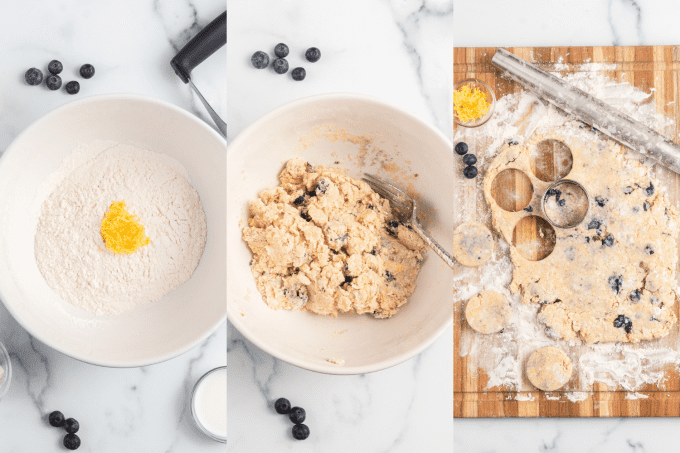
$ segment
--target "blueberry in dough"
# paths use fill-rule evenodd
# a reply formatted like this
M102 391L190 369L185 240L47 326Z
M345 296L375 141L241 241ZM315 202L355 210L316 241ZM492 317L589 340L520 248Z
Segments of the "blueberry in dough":
M322 177L318 180L316 189L315 190L316 195L318 195L325 194L330 184L328 180Z
M596 204L600 207L604 207L606 203L607 199L604 198L600 196L596 196L598 197L595 197Z
M612 234L608 234L602 242L602 246L605 247L612 247L614 242L614 238Z
M617 328L619 328L623 327L626 333L631 333L632 329L632 321L627 317L623 315L619 315L614 321L613 325Z
M532 206L527 206L525 209L524 207L524 211L528 212L532 212L533 210Z
M608 282L609 285L614 292L618 295L623 285L623 281L622 276L618 275L614 275L614 276L609 277Z
M588 227L587 225L588 230L593 229L598 229L601 227L602 223L601 221L594 219L589 222Z
M650 244L645 247L645 253L646 253L651 256L652 255L654 254L654 251Z
M642 295L640 291L636 289L629 294L629 299L633 302L639 302L641 299L641 295Z
M644 211L649 211L651 208L651 203L649 201L645 201L643 204L643 207Z
M312 221L312 219L310 215L305 211L304 211L300 214L302 218L308 222Z
M624 194L627 194L625 195L632 193L633 189L633 187L629 186L625 186L623 190Z
M390 271L386 270L385 273L385 277L387 282L391 282L394 281L395 277Z
M653 183L650 182L650 184L645 190L648 196L652 196L654 193L655 189Z
M566 200L564 199L559 199L561 200L557 200L558 205L562 207L565 206L566 202Z
M299 205L303 203L305 199L305 195L303 192L303 194L294 200L293 202L295 205Z

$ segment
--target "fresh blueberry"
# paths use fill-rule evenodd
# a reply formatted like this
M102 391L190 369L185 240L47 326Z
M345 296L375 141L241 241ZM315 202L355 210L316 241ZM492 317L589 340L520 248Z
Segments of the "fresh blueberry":
M285 398L280 398L276 400L275 405L275 409L277 413L282 414L288 414L291 408L291 404L289 400Z
M292 434L295 439L300 440L304 440L308 438L310 434L310 431L307 425L303 424L297 424L293 426L292 430Z
M391 282L395 280L395 276L390 271L386 270L385 273L385 277L387 282Z
M71 434L75 434L79 429L79 425L78 421L73 418L70 418L65 420L64 424L65 428L66 431Z
M655 190L653 183L650 182L650 183L649 187L645 188L646 192L648 196L652 196L654 194Z
M62 81L60 77L57 75L51 74L45 78L45 82L47 87L51 90L58 90L62 85Z
M654 251L651 245L647 245L644 250L645 250L646 253L651 256L652 255L654 254Z
M304 422L306 418L306 413L304 409L300 407L295 407L291 408L288 415L289 415L289 419L295 424L300 424Z
M86 79L89 79L93 77L95 73L95 68L90 64L85 64L81 66L80 71L79 71L81 76Z
M66 84L65 88L68 94L74 95L78 93L80 89L80 87L79 82L75 81L71 81Z
M477 159L475 155L471 154L467 154L463 156L463 163L466 165L475 165L477 161Z
M305 199L305 194L303 193L302 195L296 198L293 202L295 205L299 205L303 203Z
M321 53L319 49L315 47L312 47L306 50L305 56L308 61L313 63L318 62L321 56Z
M608 234L602 242L602 246L605 247L612 247L614 243L614 238L612 234Z
M624 194L628 195L628 194L632 193L633 189L633 187L629 186L625 186L623 190Z
M284 58L278 58L273 61L272 66L274 70L277 74L284 74L289 71L289 66L288 61Z
M64 417L63 413L59 411L53 411L53 412L49 414L49 422L51 426L56 427L61 427L64 423L65 418Z
M63 66L61 62L57 60L52 60L48 65L48 71L52 74L56 75L62 72L63 68Z
M594 219L589 222L588 227L587 225L588 230L593 229L598 229L601 227L602 223L601 221Z
M63 442L64 447L65 447L70 450L75 450L79 448L81 444L80 438L75 434L70 433L65 435Z
M39 69L35 68L31 68L25 72L25 79L28 84L33 86L42 84L43 78L43 74Z
M301 81L305 79L306 75L306 73L305 69L301 67L296 67L298 68L293 69L291 73L293 80L297 81Z
M528 207L524 208L524 211L528 212L532 212L533 211L533 207L531 206L526 206Z
M289 53L289 49L287 45L283 43L280 43L275 46L274 52L277 57L281 58L285 58Z
M607 199L604 198L600 196L596 196L598 197L595 197L596 204L600 207L604 207L607 200Z
M269 57L266 53L261 51L258 51L253 54L251 58L251 62L254 67L258 69L262 69L266 68L269 64Z
M610 277L609 277L608 281L609 285L614 292L618 295L623 285L623 280L621 276L619 275L614 275Z
M644 211L649 211L651 208L651 203L649 201L645 201L643 204L643 207Z
M478 175L478 171L476 167L471 165L464 168L463 173L466 178L470 179L474 178Z
M638 290L636 289L629 294L629 299L633 302L638 302L642 299L641 298L642 293Z
M566 202L566 200L564 199L559 199L561 200L557 200L558 205L562 207L565 206Z
M623 327L626 333L631 333L632 329L632 321L627 317L623 315L618 315L618 316L614 321L613 325L617 328L619 328Z
M464 142L460 142L456 144L455 148L455 152L459 155L465 155L468 151L468 145Z

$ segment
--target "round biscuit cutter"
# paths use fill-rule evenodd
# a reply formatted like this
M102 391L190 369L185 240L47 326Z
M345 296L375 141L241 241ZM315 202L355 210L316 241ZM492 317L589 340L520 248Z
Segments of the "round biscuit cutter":
M563 179L550 184L541 197L541 209L546 219L552 226L565 229L574 228L583 222L587 216L590 208L590 197L586 189L579 183L575 181L567 179Z

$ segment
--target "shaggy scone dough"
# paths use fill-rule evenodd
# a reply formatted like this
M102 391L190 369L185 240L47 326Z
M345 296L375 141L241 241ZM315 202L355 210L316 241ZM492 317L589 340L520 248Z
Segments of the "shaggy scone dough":
M533 352L528 359L526 366L526 375L530 382L537 388L544 391L554 391L564 386L570 379L572 372L572 365L571 361L567 355L562 349L555 347L544 347Z
M370 313L377 318L392 317L415 290L415 282L426 245L414 231L394 220L388 201L379 197L365 182L347 177L342 170L321 166L313 167L301 158L289 160L280 176L280 186L260 192L259 199L250 202L250 216L247 227L243 229L243 237L254 254L251 267L258 289L271 309L302 309L319 314L336 316L340 312Z
M659 189L659 183L632 152L613 142L602 140L593 134L591 140L573 138L569 140L555 132L547 136L534 136L526 146L506 145L491 164L484 181L485 196L492 209L494 227L512 244L512 231L519 219L530 214L524 211L514 213L502 210L491 196L492 181L499 172L507 168L519 169L529 176L534 186L533 213L540 215L540 197L550 183L540 181L530 170L530 153L540 141L550 138L560 140L571 148L573 159L573 168L566 178L580 182L591 195L591 209L583 223L572 229L555 228L557 242L552 254L540 261L528 261L511 246L511 258L515 267L510 290L514 293L520 290L523 303L541 303L538 320L546 326L546 334L554 340L582 338L586 343L611 342L636 342L667 336L676 319L672 308L676 298L675 285L679 229L677 211Z
M468 324L476 331L483 334L489 334L498 332L508 325L511 320L513 312L512 307L506 297L501 294L494 291L484 291L469 300L465 309L465 314Z
M458 226L454 231L453 254L457 261L464 266L473 267L481 266L487 263L490 259L492 255L494 246L493 237L490 231L483 225L477 222L468 222Z

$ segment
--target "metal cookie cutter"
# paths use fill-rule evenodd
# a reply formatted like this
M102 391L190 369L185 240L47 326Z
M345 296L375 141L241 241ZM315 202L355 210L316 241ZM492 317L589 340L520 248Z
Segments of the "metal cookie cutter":
M555 227L562 228L573 228L579 225L587 216L590 206L590 198L586 189L579 183L575 181L567 179L562 179L551 184L546 190L541 198L541 209L547 221Z

